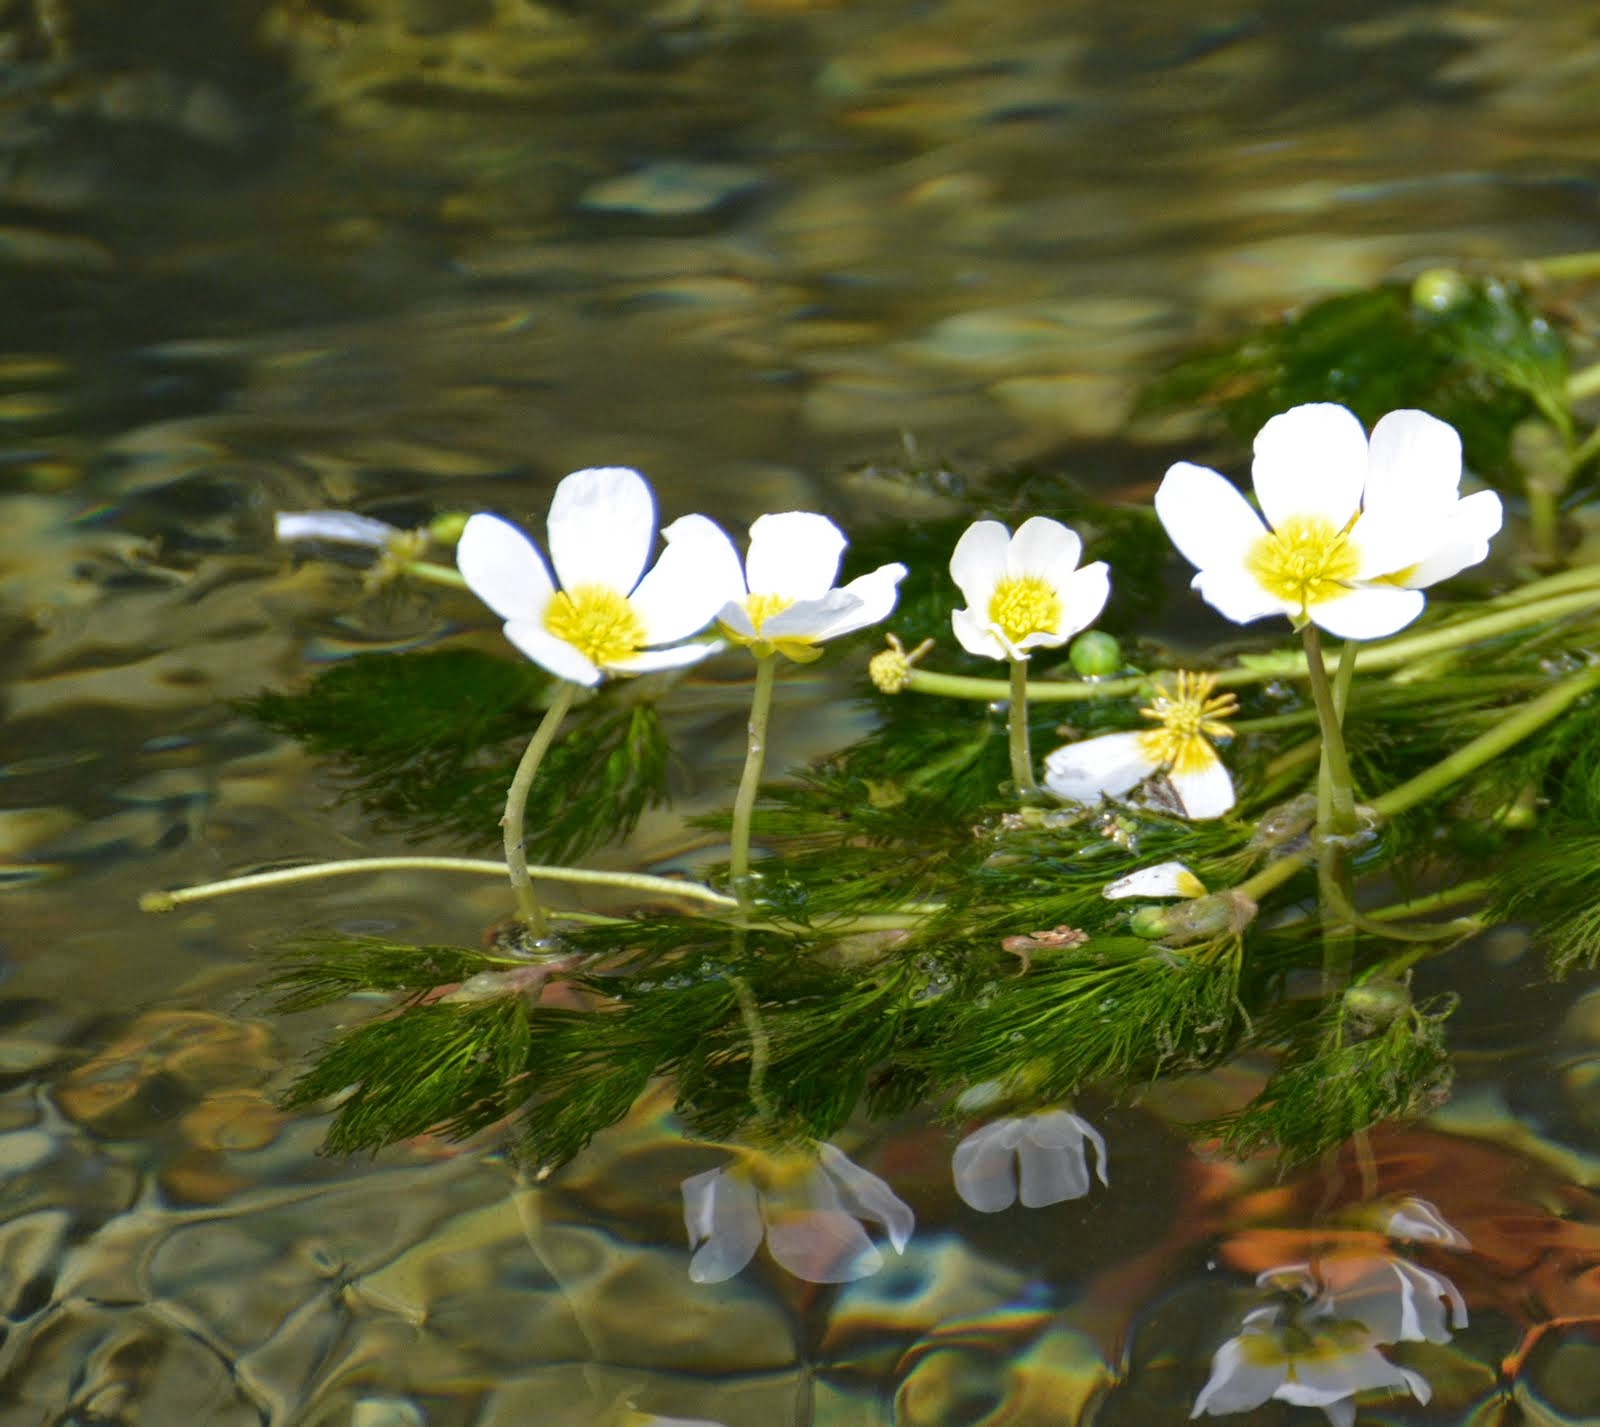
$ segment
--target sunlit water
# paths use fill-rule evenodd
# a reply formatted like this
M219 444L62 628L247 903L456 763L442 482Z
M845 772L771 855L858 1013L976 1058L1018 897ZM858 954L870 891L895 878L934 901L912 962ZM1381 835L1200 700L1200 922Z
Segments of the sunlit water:
M0 1073L0 1424L645 1424L655 1415L727 1424L1158 1424L1185 1421L1219 1347L1266 1298L1252 1278L1326 1247L1308 1231L1364 1194L1355 1160L1278 1184L1269 1169L1196 1159L1176 1126L1227 1103L1261 1066L1082 1111L1108 1140L1111 1185L1059 1206L976 1214L954 1194L949 1132L916 1124L862 1133L842 1147L915 1208L918 1230L878 1274L838 1288L804 1283L765 1255L724 1284L691 1283L677 1185L725 1158L685 1143L650 1103L537 1193L522 1193L494 1148L418 1144L365 1163L316 1159L321 1122L282 1116L273 1095L339 1013L279 1022L245 999L273 942L310 926L468 943L508 910L504 889L391 877L141 919L137 894L275 860L401 849L337 798L332 776L237 714L230 701L354 652L498 637L427 594L368 599L355 571L293 561L270 541L273 510L352 506L402 523L428 509L488 506L530 522L566 470L626 462L649 472L671 514L702 508L733 528L764 510L823 504L848 523L916 518L933 498L862 469L916 451L973 467L1030 458L1142 495L1182 429L1127 426L1133 394L1167 355L1236 321L1436 260L1505 260L1594 246L1600 125L1600 33L1590 7L1568 3L1207 7L980 0L935 3L672 0L541 6L526 0L169 0L135 7L22 0L0 8L0 642ZM1600 997L1581 981L1549 987L1510 928L1455 956L1457 1095L1432 1122L1373 1137L1382 1193L1427 1200L1470 1245L1394 1249L1460 1287L1470 1326L1390 1354L1432 1384L1429 1407L1401 1394L1362 1408L1364 1421L1591 1421L1600 1411ZM678 808L720 805L736 773L745 696L714 666L677 696L675 731L693 749ZM793 761L850 735L849 671L798 679L774 761ZM661 816L615 862L668 864L694 841ZM1237 1422L1323 1421L1315 1408L1271 1403Z

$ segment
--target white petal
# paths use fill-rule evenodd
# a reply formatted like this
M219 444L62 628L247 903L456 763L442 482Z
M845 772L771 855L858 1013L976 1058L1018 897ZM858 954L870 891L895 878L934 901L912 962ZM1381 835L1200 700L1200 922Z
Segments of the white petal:
M1020 1200L1025 1207L1040 1207L1086 1195L1091 1188L1084 1142L1090 1140L1097 1149L1097 1167L1104 1184L1105 1143L1100 1135L1080 1117L1060 1110L1026 1117L1023 1136L1017 1150L1020 1169Z
M898 595L898 585L908 572L903 564L893 562L852 581L842 588L842 592L851 596L858 602L854 609L839 614L823 626L813 637L819 640L835 638L875 624L887 618L895 607Z
M1005 643L984 618L980 618L971 608L952 610L952 629L958 641L968 652L979 656L1002 660L1008 659L1012 656Z
M602 671L574 646L548 632L541 621L526 621L512 620L503 625L506 638L527 657L560 678L585 686L596 686L603 677Z
M391 537L401 533L397 528L380 520L345 511L310 511L306 512L278 512L275 516L275 535L277 540L285 542L317 540L333 543L382 548Z
M1388 586L1367 586L1346 591L1334 597L1309 606L1307 611L1312 621L1322 629L1340 638L1360 640L1378 638L1394 633L1415 619L1425 607L1425 598L1420 591Z
M1058 591L1076 569L1082 553L1082 540L1076 532L1058 521L1042 516L1035 516L1025 520L1012 537L1008 547L1006 573L1012 576L1036 575Z
M1500 497L1492 491L1480 491L1460 501L1449 514L1430 554L1405 574L1400 583L1409 588L1425 588L1454 575L1486 558L1492 538L1501 528L1504 514Z
M1243 624L1272 615L1297 615L1299 611L1296 603L1276 595L1265 588L1245 568L1218 566L1198 572L1191 583L1193 588L1222 615L1233 622Z
M1462 472L1462 450L1460 437L1452 426L1420 410L1392 411L1379 420L1371 432L1365 488L1362 503L1363 511L1383 514L1392 508L1443 511L1455 505Z
M754 624L744 600L740 599L727 602L717 613L716 619L719 624L724 625L733 633L747 640L752 640L757 637Z
M970 609L983 612L985 619L997 582L1006 575L1010 537L1005 525L993 520L981 520L970 525L960 538L951 557L950 566L951 577L964 596Z
M750 1261L762 1239L763 1227L756 1190L743 1176L731 1174L723 1168L688 1177L680 1186L683 1197L685 1225L693 1252L689 1267L689 1278L698 1283L718 1283L734 1276Z
M538 550L519 529L496 516L479 513L468 519L456 547L456 564L471 591L504 620L539 620L554 588L549 573Z
M550 556L563 589L595 585L607 586L627 593L633 590L645 568L653 542L656 520L655 501L647 482L637 471L623 467L588 468L568 475L559 484L552 499L547 522Z
M959 1142L952 1156L952 1178L958 1195L968 1206L981 1213L995 1213L1009 1208L1016 1200L1015 1148L1023 1133L1023 1122L1016 1118L1004 1118L973 1131Z
M749 592L759 594L773 594L792 601L818 599L833 587L846 539L835 523L823 515L807 512L787 512L763 515L752 524L745 570Z
M1337 529L1343 529L1359 509L1367 474L1368 442L1359 420L1348 409L1330 402L1301 405L1268 421L1255 438L1253 480L1257 500L1269 525L1277 529L1296 516L1322 516Z
M1240 1336L1225 1341L1214 1355L1210 1377L1196 1399L1190 1415L1194 1417L1207 1413L1218 1415L1246 1411L1269 1400L1282 1385L1287 1371L1287 1363L1276 1363L1266 1366L1257 1365L1247 1360Z
M1327 1407L1358 1392L1388 1387L1409 1389L1422 1402L1426 1402L1431 1393L1425 1381L1393 1364L1374 1348L1366 1347L1325 1357L1315 1356L1296 1357L1293 1362L1293 1377L1273 1394L1281 1400L1298 1405ZM1417 1392L1418 1382L1423 1390Z
M767 1245L774 1259L789 1272L806 1281L820 1283L846 1283L875 1273L883 1266L882 1256L855 1218L842 1211L796 1209L768 1214Z
M660 649L642 650L606 666L607 671L630 675L639 675L690 666L727 647L720 639L680 644Z
M1470 1248L1470 1244L1464 1235L1447 1221L1432 1202L1413 1196L1409 1196L1399 1201L1383 1225L1383 1231L1387 1236L1398 1240L1436 1244L1458 1249Z
M1241 570L1252 546L1268 532L1242 493L1217 471L1182 461L1169 468L1154 497L1157 514L1169 538L1184 557L1201 571L1214 569Z
M1235 795L1231 777L1221 759L1214 756L1209 761L1185 767L1175 766L1168 770L1168 778L1182 805L1185 817L1197 821L1221 817L1234 805Z
M841 589L835 589L818 598L800 601L765 618L759 636L764 639L819 639L822 631L834 624L844 624L861 606L855 595Z
M1108 599L1110 587L1108 565L1102 561L1097 561L1071 574L1057 586L1062 602L1062 619L1058 632L1064 636L1070 636L1086 628L1098 618Z
M1206 889L1196 876L1181 862L1169 861L1138 870L1108 884L1103 889L1102 896L1109 899L1182 897L1191 898L1205 895Z
M1052 752L1045 760L1045 783L1052 793L1066 801L1093 803L1103 794L1116 796L1128 791L1156 771L1160 766L1145 748L1140 733L1126 732L1103 735L1066 745Z
M819 1141L818 1148L821 1165L833 1176L848 1203L861 1216L879 1223L884 1227L896 1252L903 1253L915 1227L915 1214L881 1178L855 1164L832 1144Z
M629 601L644 624L648 645L673 643L705 628L728 601L740 599L744 594L743 577L736 548L722 529L703 515L689 515L676 520L662 532L667 546L650 572L636 586L620 584L619 589L634 589Z

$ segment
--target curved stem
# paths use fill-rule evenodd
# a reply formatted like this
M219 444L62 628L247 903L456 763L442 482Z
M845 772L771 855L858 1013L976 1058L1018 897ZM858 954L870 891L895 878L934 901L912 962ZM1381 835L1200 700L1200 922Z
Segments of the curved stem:
M165 891L143 893L139 901L140 910L163 913L185 905L241 893L299 885L341 876L399 871L446 872L505 878L508 868L504 862L480 859L414 856L345 859L278 869ZM737 901L698 883L640 873L615 872L537 865L526 869L533 877L579 885L609 886L652 894L675 896L731 909Z
M751 836L754 809L765 762L767 731L776 673L777 654L769 654L756 659L756 675L748 724L747 754L733 808L730 862L730 879L740 906L748 910L750 901L749 873Z
M553 700L521 757L508 791L502 822L504 852L519 916L537 937L544 936L547 926L547 918L534 890L526 859L524 822L527 799L539 767L571 705L578 689L576 684L563 680L557 683Z
M1355 830L1353 781L1342 732L1342 710L1329 683L1322 656L1320 635L1315 625L1307 623L1301 632L1306 651L1310 686L1319 717L1323 743L1322 751L1328 792L1326 825L1321 830L1325 835L1347 836ZM1349 679L1344 667L1346 657L1341 654L1341 676L1344 681L1344 693L1348 692Z
M1028 720L1028 659L1014 658L1010 662L1008 717L1009 746L1012 780L1020 799L1032 800L1039 798L1039 790L1035 779L1031 757Z

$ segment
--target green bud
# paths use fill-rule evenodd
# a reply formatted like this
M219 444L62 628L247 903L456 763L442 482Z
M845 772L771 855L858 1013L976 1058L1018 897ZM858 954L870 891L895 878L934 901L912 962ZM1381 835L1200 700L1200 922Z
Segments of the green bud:
M469 517L467 513L455 512L446 512L435 517L426 528L429 536L434 542L442 546L453 547L458 541Z
M1115 673L1123 667L1123 663L1119 643L1112 635L1092 629L1078 635L1071 644L1068 657L1073 669L1083 678L1105 677Z
M1442 314L1457 306L1471 294L1471 284L1463 274L1448 268L1433 268L1422 273L1414 280L1411 290L1411 300L1413 305L1425 311Z
M1412 1001L1408 987L1398 982L1382 978L1376 978L1348 987L1343 998L1345 1011L1352 1021L1376 1029L1386 1026L1411 1007Z
M1160 939L1172 946L1181 946L1227 934L1237 935L1247 927L1256 915L1257 906L1250 898L1232 889L1168 907L1142 907L1130 918L1130 928L1134 934L1147 939Z

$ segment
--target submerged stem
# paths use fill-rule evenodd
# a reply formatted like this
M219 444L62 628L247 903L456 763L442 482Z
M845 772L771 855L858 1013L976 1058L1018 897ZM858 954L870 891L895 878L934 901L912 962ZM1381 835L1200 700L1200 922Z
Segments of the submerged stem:
M754 808L765 763L767 731L776 673L777 654L769 654L756 659L756 675L748 724L747 754L733 808L730 862L730 880L741 907L748 911L750 903L749 873L751 836Z
M534 890L526 859L524 823L527 799L539 767L571 705L578 689L576 684L561 679L556 685L552 702L521 757L508 791L502 822L504 852L519 916L537 937L544 936L547 926L547 918Z
M448 872L504 878L509 870L505 862L481 859L417 856L348 859L275 869L167 891L149 891L139 898L141 911L166 912L185 905L241 893L299 885L340 876L398 871ZM735 900L698 883L640 873L616 872L536 865L526 870L540 879L582 885L598 885L696 900L720 907L735 907Z
M1028 694L1028 659L1014 657L1010 662L1008 718L1009 750L1013 783L1020 798L1031 801L1040 795L1034 775L1030 749L1027 702Z
M1323 763L1328 791L1328 805L1325 823L1319 830L1323 835L1347 836L1355 830L1353 782L1342 732L1342 709L1329 683L1322 655L1320 635L1315 625L1307 623L1301 632L1306 651L1310 686L1321 724ZM1347 694L1349 679L1345 669L1345 658L1342 653L1340 674Z

